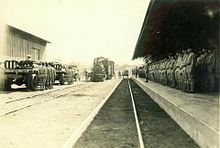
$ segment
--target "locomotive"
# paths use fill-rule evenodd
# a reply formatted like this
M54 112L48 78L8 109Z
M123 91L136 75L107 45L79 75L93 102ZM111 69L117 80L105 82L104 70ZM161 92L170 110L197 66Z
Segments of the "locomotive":
M89 76L91 81L96 82L98 82L106 80L112 79L112 77L113 77L115 73L114 68L114 62L109 60L110 59L102 57L98 57L94 59L93 65L92 72L91 72L87 75Z

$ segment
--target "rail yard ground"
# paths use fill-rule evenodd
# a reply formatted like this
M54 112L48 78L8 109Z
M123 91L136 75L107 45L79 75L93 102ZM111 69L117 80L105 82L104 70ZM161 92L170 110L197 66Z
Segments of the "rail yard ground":
M29 91L24 88L20 88L16 90L9 92L1 92L0 97L0 147L15 148L35 147L39 148L42 147L55 148L61 147L65 142L80 125L89 115L96 107L111 91L120 80L118 79L112 79L114 80L97 83L89 82L77 82L72 85L58 86L51 90L43 91Z
M76 82L72 85L55 85L54 89L43 91L30 91L23 87L16 88L12 91L0 92L0 147L15 148L25 148L33 147L39 148L43 147L50 148L54 148L59 147L64 148L73 146L77 148L92 147L96 148L101 147L141 147L141 145L148 147L200 147L183 130L173 119L152 100L155 100L149 97L153 94L147 95L145 88L141 84L151 88L156 85L152 82L147 83L140 79L131 79L125 78L123 79L114 79L102 82L96 82L80 81ZM171 96L176 90L165 90L172 89L158 84L157 88L161 95L166 94ZM187 94L191 95L191 99L195 96L202 98L197 94ZM188 127L199 125L195 123L194 125L187 124ZM175 112L175 114L180 116L181 112ZM185 95L177 90L177 94ZM174 98L170 100L176 100L179 98ZM136 109L133 108L135 103Z

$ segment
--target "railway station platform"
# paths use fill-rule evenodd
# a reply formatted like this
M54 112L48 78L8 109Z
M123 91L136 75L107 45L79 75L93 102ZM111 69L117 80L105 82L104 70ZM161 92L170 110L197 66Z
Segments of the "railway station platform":
M144 79L140 78L133 78L136 83L158 104L161 108L167 112L172 119L176 121L179 126L192 138L202 147L211 148L219 148L219 93L207 93L203 94L195 93L185 93L179 90L174 89L160 84L149 81L147 84Z

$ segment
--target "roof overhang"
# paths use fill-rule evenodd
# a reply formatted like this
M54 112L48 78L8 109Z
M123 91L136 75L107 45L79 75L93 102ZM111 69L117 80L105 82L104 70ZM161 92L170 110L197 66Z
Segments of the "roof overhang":
M218 0L151 0L143 23L141 31L139 35L133 55L133 59L141 57L145 58L149 56L158 58L166 56L167 54L174 53L179 50L184 50L188 48L192 48L194 50L198 50L202 48L215 48L219 47L219 33L219 11L220 5Z

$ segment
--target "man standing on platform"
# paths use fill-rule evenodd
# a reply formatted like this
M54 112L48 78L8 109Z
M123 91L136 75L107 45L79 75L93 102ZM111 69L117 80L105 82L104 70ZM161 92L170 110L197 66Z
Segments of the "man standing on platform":
M138 68L136 66L135 71L135 78L137 78L138 72Z
M146 81L144 82L148 82L148 78L149 66L148 62L146 62L145 67L145 73Z

